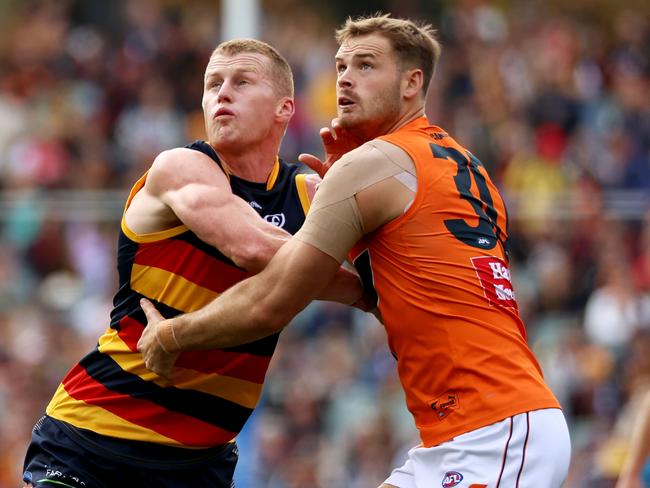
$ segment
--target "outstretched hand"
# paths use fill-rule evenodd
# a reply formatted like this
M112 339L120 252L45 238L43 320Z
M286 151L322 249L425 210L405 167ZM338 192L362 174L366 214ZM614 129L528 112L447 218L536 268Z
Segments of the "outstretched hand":
M166 352L158 339L157 333L157 329L163 325L166 321L150 301L143 298L140 302L142 308L147 318L147 324L137 344L137 350L142 353L145 365L148 369L161 376L170 379L172 368L179 354Z
M332 120L331 127L325 127L320 130L320 135L326 155L324 161L313 155L304 153L299 155L298 159L312 169L322 178L336 161L344 154L352 150L361 145L364 142L349 132L349 131L341 127L339 120L336 118Z

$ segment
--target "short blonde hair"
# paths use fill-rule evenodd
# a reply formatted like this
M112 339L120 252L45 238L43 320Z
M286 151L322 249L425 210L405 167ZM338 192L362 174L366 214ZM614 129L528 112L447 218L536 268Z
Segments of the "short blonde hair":
M389 40L403 69L420 68L424 73L423 86L423 91L425 95L441 52L441 47L436 37L436 31L430 24L420 23L405 19L391 18L389 14L376 14L371 16L360 17L353 19L349 17L343 25L336 32L336 40L339 45L352 38L376 33L383 36Z
M211 58L219 54L230 56L234 56L241 53L255 53L263 55L270 60L269 73L274 86L278 95L294 98L294 84L292 71L286 59L274 48L265 42L253 39L234 39L219 44L211 54Z

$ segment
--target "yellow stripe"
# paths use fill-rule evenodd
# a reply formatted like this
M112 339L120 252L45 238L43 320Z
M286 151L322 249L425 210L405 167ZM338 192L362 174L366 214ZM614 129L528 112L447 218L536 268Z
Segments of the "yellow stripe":
M131 273L131 288L135 291L155 300L163 303L183 312L190 312L198 309L215 299L220 294L185 279L181 276L159 268L134 264Z
M188 230L187 225L181 225L162 231L152 233L138 234L129 229L125 222L125 218L123 216L121 223L121 228L125 235L132 241L140 243L146 243L158 241L178 235Z
M266 190L268 191L272 189L277 179L279 172L280 168L279 159L276 157L274 164L274 166L267 180Z
M115 329L110 329L99 339L99 351L110 355L113 360L125 371L138 376L144 380L152 382L162 387L173 386L181 389L194 390L223 398L251 409L255 408L261 394L262 388L261 384L227 376L200 372L187 368L174 367L173 377L171 382L146 369L140 354L132 352L119 336Z
M295 179L299 198L303 209L304 214L307 215L310 207L310 201L306 184L306 174L298 174Z
M124 211L129 207L131 202L135 195L144 185L146 178L148 174L148 169L136 182L133 186L126 201Z
M129 229L125 221L124 214L121 220L121 229L128 238L135 242L143 243L152 242L169 238L187 231L187 227L184 225L177 226L166 230L152 233L142 234L138 234ZM136 194L141 190L145 183L148 172L148 170L133 186L126 201L124 209L124 213L126 212Z
M91 430L100 434L125 439L150 442L172 446L185 446L177 441L147 428L130 422L101 407L74 398L69 395L61 383L46 410L47 414L52 417L71 424L77 427Z

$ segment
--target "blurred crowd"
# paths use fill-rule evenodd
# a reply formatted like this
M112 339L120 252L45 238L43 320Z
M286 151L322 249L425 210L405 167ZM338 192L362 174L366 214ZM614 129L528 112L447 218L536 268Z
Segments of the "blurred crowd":
M394 2L392 14L419 17L437 26L444 50L427 105L428 119L445 129L484 163L507 199L511 221L511 266L520 310L528 329L528 338L569 420L573 444L569 488L613 486L628 447L631 423L643 394L650 390L650 6L626 7L625 2L574 2L570 8L553 2L463 0L437 3L435 12L416 1ZM115 245L123 197L159 151L205 137L200 103L205 62L220 39L219 2L147 0L11 1L0 2L0 339L0 488L17 487L29 433L64 373L91 348L106 326L116 284ZM284 333L270 370L262 404L240 437L241 461L237 476L239 488L364 488L378 485L417 441L381 326L371 316L319 301L307 308ZM262 2L261 36L286 56L295 71L297 107L280 155L293 162L300 151L322 154L317 131L335 115L333 29L346 18L339 12L325 12L319 2L278 0Z

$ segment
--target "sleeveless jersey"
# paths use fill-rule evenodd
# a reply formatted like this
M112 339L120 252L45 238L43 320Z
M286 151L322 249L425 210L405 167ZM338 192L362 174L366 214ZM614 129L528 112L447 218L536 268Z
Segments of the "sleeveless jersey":
M353 247L350 257L362 277L365 288L376 294L391 350L398 360L398 371L406 396L407 405L414 417L424 445L429 447L515 414L537 409L559 407L557 401L545 383L538 363L527 345L525 327L520 319L510 277L506 247L507 214L503 200L480 161L438 127L430 126L422 116L396 132L380 138L404 149L415 163L418 187L413 203L404 214L365 237Z
M153 234L137 235L128 228L123 217L119 237L117 259L120 286L115 298L109 327L99 340L97 347L74 367L62 381L47 409L48 415L76 427L114 438L148 442L167 446L201 448L228 443L239 432L257 404L268 365L277 343L278 334L241 346L207 351L188 351L180 355L175 366L173 385L147 370L136 345L147 321L139 303L141 297L149 298L166 318L201 308L231 286L247 277L248 273L237 266L217 249L203 242L184 225ZM309 204L304 175L297 174L298 166L277 160L266 183L253 183L228 175L233 193L247 201L262 217L294 234L303 223ZM221 166L218 156L208 143L197 141L185 147L203 152ZM146 174L133 186L124 211L145 182Z

